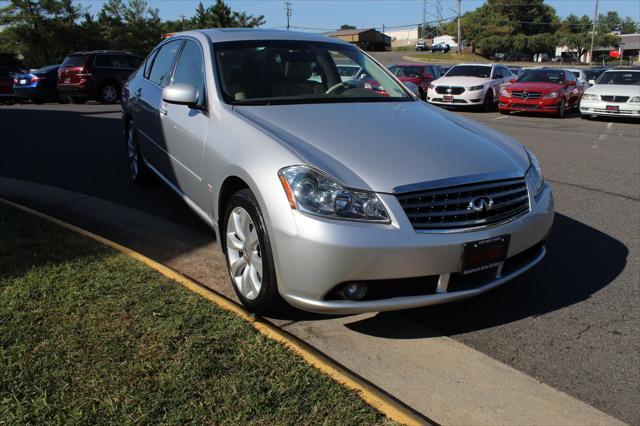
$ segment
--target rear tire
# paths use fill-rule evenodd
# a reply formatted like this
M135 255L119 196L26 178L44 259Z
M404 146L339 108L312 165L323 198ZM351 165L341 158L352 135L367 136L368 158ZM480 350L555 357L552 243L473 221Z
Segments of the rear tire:
M501 114L506 115L510 115L510 111L509 110L501 109L499 110Z
M278 291L274 262L268 233L261 212L260 208L254 195L249 189L243 189L233 194L227 205L224 217L224 228L221 233L221 238L226 247L226 261L233 288L243 305L250 311L260 315L281 311L285 305Z
M129 171L129 175L132 182L138 185L143 185L149 180L150 173L144 162L137 136L137 133L133 122L129 121L126 128L125 135L125 142Z
M98 98L101 103L106 104L113 104L117 102L119 98L118 92L118 88L116 84L111 82L106 82L108 83L103 84L100 89Z

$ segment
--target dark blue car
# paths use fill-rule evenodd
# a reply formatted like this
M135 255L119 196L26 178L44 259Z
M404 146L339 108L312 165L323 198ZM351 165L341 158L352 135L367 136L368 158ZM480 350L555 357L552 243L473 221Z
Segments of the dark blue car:
M20 99L28 99L35 103L43 103L47 101L59 101L58 89L57 88L58 71L59 65L51 65L33 71L29 73L19 74L15 74L14 79L13 90L16 97Z

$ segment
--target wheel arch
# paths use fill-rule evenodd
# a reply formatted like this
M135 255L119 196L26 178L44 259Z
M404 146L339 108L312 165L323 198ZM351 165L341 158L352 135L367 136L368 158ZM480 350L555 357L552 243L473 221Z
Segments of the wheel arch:
M226 240L222 237L224 234L224 214L229 201L234 193L243 189L250 189L248 183L238 176L233 175L226 178L222 184L219 193L217 205L217 211L219 235L220 240L219 242L223 252L226 254Z

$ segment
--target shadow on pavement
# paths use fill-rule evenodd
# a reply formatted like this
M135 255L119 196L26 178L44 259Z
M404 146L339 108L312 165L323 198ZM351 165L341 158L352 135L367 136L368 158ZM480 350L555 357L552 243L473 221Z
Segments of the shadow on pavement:
M524 275L494 290L472 299L457 303L433 306L401 312L379 314L374 317L345 325L354 331L379 337L403 339L428 337L428 330L423 327L414 327L409 330L400 330L390 327L379 327L385 318L397 315L408 316L445 335L456 335L506 324L529 317L542 315L581 302L611 283L623 270L627 262L628 248L619 241L597 230L561 214L556 214L553 232L547 243L547 256L540 264Z

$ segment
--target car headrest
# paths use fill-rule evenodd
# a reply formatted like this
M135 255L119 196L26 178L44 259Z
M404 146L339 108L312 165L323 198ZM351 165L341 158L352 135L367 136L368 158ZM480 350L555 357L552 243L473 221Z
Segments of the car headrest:
M311 77L312 71L311 62L286 62L285 65L284 76L286 80L306 80Z

